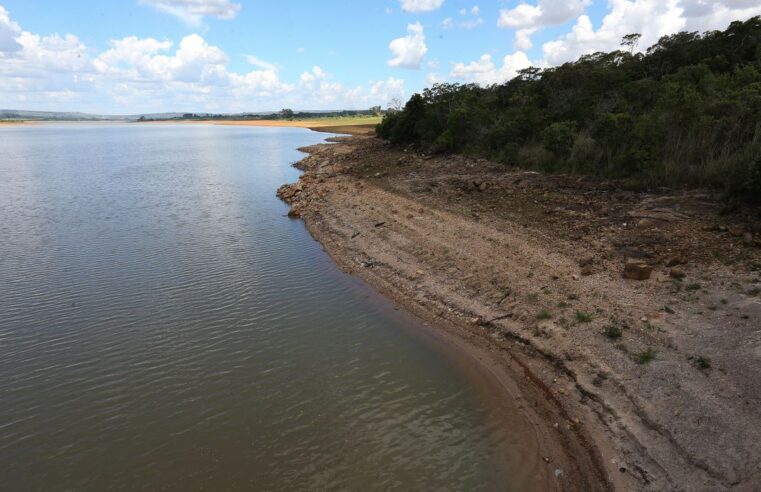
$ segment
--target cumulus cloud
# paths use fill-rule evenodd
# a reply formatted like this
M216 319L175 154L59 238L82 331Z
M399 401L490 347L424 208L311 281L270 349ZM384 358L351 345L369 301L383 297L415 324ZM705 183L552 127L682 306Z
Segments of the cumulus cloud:
M408 12L426 12L436 10L440 8L443 4L445 0L399 0L403 11Z
M388 101L394 98L403 98L405 94L404 81L398 78L390 77L385 80L369 80L365 88L361 86L349 87L331 80L331 76L318 66L314 66L310 71L303 72L299 79L299 87L303 94L301 99L310 101L313 109L344 107L356 107L365 108L375 105L383 105Z
M473 82L486 85L498 83L502 83L515 77L519 70L526 68L532 65L527 55L523 51L518 51L503 58L501 67L497 67L493 61L491 55L487 54L482 55L479 59L470 63L455 63L450 73L450 77L468 82Z
M230 20L235 18L241 7L240 4L230 2L230 0L139 0L141 4L148 5L160 11L174 16L193 26L200 25L204 17L212 17L224 20Z
M552 65L574 60L581 55L595 52L617 49L623 36L630 33L642 33L640 46L645 47L655 43L663 35L680 31L685 28L686 22L678 0L653 1L633 0L610 0L610 12L605 16L599 29L595 29L589 17L585 15L580 16L570 32L558 39L545 43L542 48L545 60Z
M394 57L388 61L388 66L412 69L419 69L421 65L427 50L422 24L418 22L414 24L408 24L406 36L394 39L388 46Z
M537 31L546 27L562 24L571 20L583 13L586 7L591 4L591 0L538 0L535 5L522 3L512 9L502 9L499 14L498 27L516 29L515 45L518 49L528 49L532 47L531 36Z
M545 43L542 48L545 62L551 66L574 60L584 54L617 49L624 35L639 32L642 36L638 49L644 49L657 42L660 37L685 30L702 32L708 30L725 29L732 20L744 20L755 15L761 15L761 3L755 0L609 0L609 13L604 18L599 28L595 29L589 17L585 15L580 16L569 33L555 40Z
M3 6L0 6L0 53L10 53L18 51L22 49L22 45L15 40L21 30L17 23L11 21L9 14Z
M683 9L686 30L708 30L723 29L732 21L739 19L745 19L757 15L761 15L761 2L757 0L721 0L717 1L711 0L680 0L679 7Z
M11 107L52 110L87 110L92 112L127 113L186 110L231 112L269 110L284 107L322 109L360 109L387 102L390 98L404 96L404 81L391 77L354 87L348 87L336 82L319 66L303 73L295 83L282 80L277 66L252 55L245 57L253 69L248 71L231 71L227 54L197 34L187 35L179 41L131 36L109 41L108 48L98 53L71 34L43 36L25 31L11 20L3 8L0 12L0 25L12 35L7 39L3 37L4 48L0 53L0 101Z

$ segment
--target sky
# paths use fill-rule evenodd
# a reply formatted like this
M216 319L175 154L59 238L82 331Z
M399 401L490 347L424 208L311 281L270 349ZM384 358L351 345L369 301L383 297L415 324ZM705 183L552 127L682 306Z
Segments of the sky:
M503 83L528 66L548 67L575 60L582 54L617 49L624 34L642 33L638 50L644 50L664 35L682 31L702 31L726 28L730 22L761 15L761 0L256 0L0 0L0 108L55 111L81 111L102 114L130 114L160 112L247 112L279 110L365 109L375 105L386 107L395 99L406 101L410 95L437 82Z

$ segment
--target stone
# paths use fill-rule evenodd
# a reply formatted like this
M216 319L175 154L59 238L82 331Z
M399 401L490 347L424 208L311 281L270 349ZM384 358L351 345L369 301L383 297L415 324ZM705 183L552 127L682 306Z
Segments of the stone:
M645 280L649 279L652 273L652 267L644 262L626 262L623 273L623 277L628 279L637 280Z
M684 272L678 269L676 269L672 268L669 272L669 276L672 278L677 279L682 279L686 276Z
M581 268L581 275L584 276L588 276L593 274L594 270L593 265L589 264L585 265Z
M578 263L580 267L585 267L594 263L594 256L589 256L582 258Z
M682 257L671 257L666 263L666 267L673 267L679 265L683 265L687 263L686 259Z

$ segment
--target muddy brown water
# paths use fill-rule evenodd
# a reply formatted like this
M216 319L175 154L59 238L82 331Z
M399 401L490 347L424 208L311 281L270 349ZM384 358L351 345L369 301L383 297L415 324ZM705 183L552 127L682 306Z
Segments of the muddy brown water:
M302 129L199 125L45 124L0 128L0 463L0 488L5 491L60 490L527 490L535 487L536 444L492 382L446 346L419 330L418 321L398 311L359 281L339 271L299 221L286 218L287 207L273 196L277 187L299 176L290 165L302 156L295 148L320 142L327 136Z

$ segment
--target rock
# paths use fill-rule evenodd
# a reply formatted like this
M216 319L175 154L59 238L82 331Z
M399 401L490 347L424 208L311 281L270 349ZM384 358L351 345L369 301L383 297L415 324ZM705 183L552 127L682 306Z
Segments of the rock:
M746 232L743 236L743 242L747 245L753 245L754 241L753 240L753 236L750 232Z
M585 267L594 263L594 256L589 256L582 258L578 263L580 267Z
M743 236L745 232L746 232L744 227L742 226L737 225L733 225L728 227L728 230L729 234L735 237L739 237Z
M629 262L625 264L623 275L624 278L635 280L646 280L650 278L652 271L652 267L647 264L643 262Z
M584 276L588 276L593 274L594 270L593 265L589 264L585 265L581 268L581 275Z
M682 257L672 257L665 263L666 267L673 267L679 265L683 265L687 263L686 259Z
M488 183L484 182L482 182L478 187L479 191L483 192L487 190L488 188Z
M684 272L678 269L676 269L672 268L669 272L669 276L672 278L681 280L682 279L686 276Z

